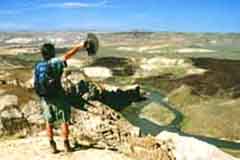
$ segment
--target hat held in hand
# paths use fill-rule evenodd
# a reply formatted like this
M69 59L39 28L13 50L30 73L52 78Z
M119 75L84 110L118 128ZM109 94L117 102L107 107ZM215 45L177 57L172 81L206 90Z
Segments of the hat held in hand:
M88 33L86 42L85 42L87 53L88 51L88 56L92 56L96 55L99 47L99 41L95 34L91 33Z

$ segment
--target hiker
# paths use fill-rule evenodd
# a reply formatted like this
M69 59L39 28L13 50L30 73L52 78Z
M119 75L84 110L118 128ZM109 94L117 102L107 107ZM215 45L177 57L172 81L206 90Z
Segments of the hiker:
M35 67L34 80L34 87L36 92L39 96L41 100L41 104L43 109L43 115L46 122L46 129L52 151L53 153L57 153L58 151L56 144L54 140L53 125L56 122L61 122L61 126L62 134L64 142L64 147L66 152L74 151L70 145L69 140L69 127L71 108L70 110L70 105L66 102L64 89L61 84L61 77L65 67L67 67L67 60L77 53L81 49L88 49L89 47L88 41L86 41L76 46L61 57L55 57L55 48L53 44L48 43L44 44L41 48L41 52L43 60L37 63Z

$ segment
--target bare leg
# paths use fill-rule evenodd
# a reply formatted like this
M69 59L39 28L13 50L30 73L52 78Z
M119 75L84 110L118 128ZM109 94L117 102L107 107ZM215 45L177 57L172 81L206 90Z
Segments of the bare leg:
M51 125L48 121L46 124L46 129L49 141L51 149L52 149L52 153L58 153L57 147L55 142L54 139L53 127L52 124Z
M64 142L65 151L68 152L72 152L73 150L70 145L69 141L68 137L69 139L69 127L68 123L63 123L62 126L62 135Z
M62 136L64 141L67 140L68 140L69 134L69 127L68 123L63 123L61 127L62 127Z
M54 140L54 136L53 129L52 123L51 125L48 121L46 124L46 129L48 137L50 141Z

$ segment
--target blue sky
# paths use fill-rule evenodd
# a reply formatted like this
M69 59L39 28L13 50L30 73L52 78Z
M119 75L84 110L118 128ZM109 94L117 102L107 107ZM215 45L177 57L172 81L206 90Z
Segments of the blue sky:
M21 30L38 31L72 30L78 30L95 29L99 31L127 31L136 29L150 31L167 31L190 32L240 32L240 0L0 0L0 31L17 31Z

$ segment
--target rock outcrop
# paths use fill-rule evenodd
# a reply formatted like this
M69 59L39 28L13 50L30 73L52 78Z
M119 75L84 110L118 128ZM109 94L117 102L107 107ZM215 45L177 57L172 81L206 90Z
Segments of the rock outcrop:
M173 160L174 156L170 147L166 142L157 140L153 137L140 138L140 132L139 128L134 126L118 113L107 106L98 102L90 101L86 106L86 111L77 109L73 109L73 121L74 123L71 127L71 134L75 144L78 144L89 147L107 149L118 151L119 152L105 151L101 151L93 150L95 151L108 159L115 159L115 156L120 158L127 159L133 158L133 159L156 160ZM21 110L13 111L15 105L19 105L15 95L8 95L1 98L2 103L9 98L13 98L11 103L7 101L4 108L9 107L10 116L6 114L8 121L4 121L3 117L0 118L4 128L5 134L24 133L26 134L24 136L31 134L29 131L40 131L35 129L38 125L43 124L42 118L40 117L40 109L38 101L32 101L22 106ZM33 152L42 147L39 141L35 139L28 138L20 142L28 149L27 153L30 159L39 158L38 155L34 158ZM7 156L10 151L14 151L14 154L7 158L10 159L21 159L23 155L19 151L19 146L13 143L10 143L15 147L3 146L9 149L0 152L1 157ZM73 158L83 157L82 152L77 152L70 156ZM39 156L43 159L52 158L52 156L49 157L39 152ZM35 146L35 150L29 146ZM129 157L131 158L126 158L125 156ZM63 157L57 157L61 159ZM45 146L46 151L47 146Z
M87 106L88 111L86 112L75 109L73 114L74 126L72 130L73 137L79 142L86 143L91 146L94 146L100 148L116 149L122 143L126 141L129 136L133 136L137 137L140 135L140 131L138 127L136 127L131 124L118 113L107 106L102 104L98 102L90 102Z
M120 145L119 150L122 154L123 153L129 157L134 158L132 159L147 160L175 160L176 158L174 154L173 155L175 147L172 143L173 142L163 140L155 139L157 138L150 136L146 136L148 137L129 137L127 141L127 142L124 143Z
M216 147L205 142L204 142L192 137L181 136L178 134L165 131L164 131L157 136L157 139L167 141L171 141L172 143L175 147L174 153L173 153L176 157L177 160L237 160L237 159L225 153Z
M11 134L18 133L19 130L22 130L26 135L27 130L29 127L28 122L27 120L19 109L18 102L18 97L15 95L4 95L0 96L0 136L2 135L6 135Z
M90 91L89 87L92 88L94 92L99 90L98 86L94 86L88 82L83 84L87 86L88 90L82 94L76 94L76 98L82 103L77 106L73 105L71 133L71 138L75 144L79 144L88 147L98 148L98 149L93 149L77 151L67 157L70 160L81 158L82 159L102 159L106 160L117 159L122 160L120 159L156 160L204 160L208 159L217 160L235 160L234 158L226 154L215 147L206 143L193 138L185 137L175 134L167 132L163 132L156 137L149 136L145 137L141 137L139 128L134 126L123 117L120 113L108 106L98 101L86 101L80 98L86 93ZM25 103L19 103L21 97L11 94L5 94L4 89L0 93L0 135L9 135L20 134L21 136L28 136L38 132L43 128L44 122L42 117L40 104L38 99L30 99ZM0 157L5 159L16 160L22 160L23 158L34 159L46 159L50 160L59 159L57 160L65 159L67 155L61 154L55 156L44 153L48 147L46 138L39 137L31 138L27 138L22 140L10 141L6 143L0 143ZM112 88L111 91L105 90L108 94L105 93L105 97L110 95L119 98L119 95L127 94L128 99L132 95L136 95L136 97L140 97L139 87L137 86L133 88L125 90L119 90L119 88ZM77 73L71 78L67 80L71 82L65 86L68 91L78 93L79 86L72 88L72 85L77 85L80 80ZM32 89L31 88L31 80L24 82L29 85L20 85L17 83L12 86ZM107 150L98 150L99 148ZM15 154L8 154L13 152ZM104 92L98 94L103 94ZM114 152L109 150L114 150ZM23 150L25 154L23 155Z

